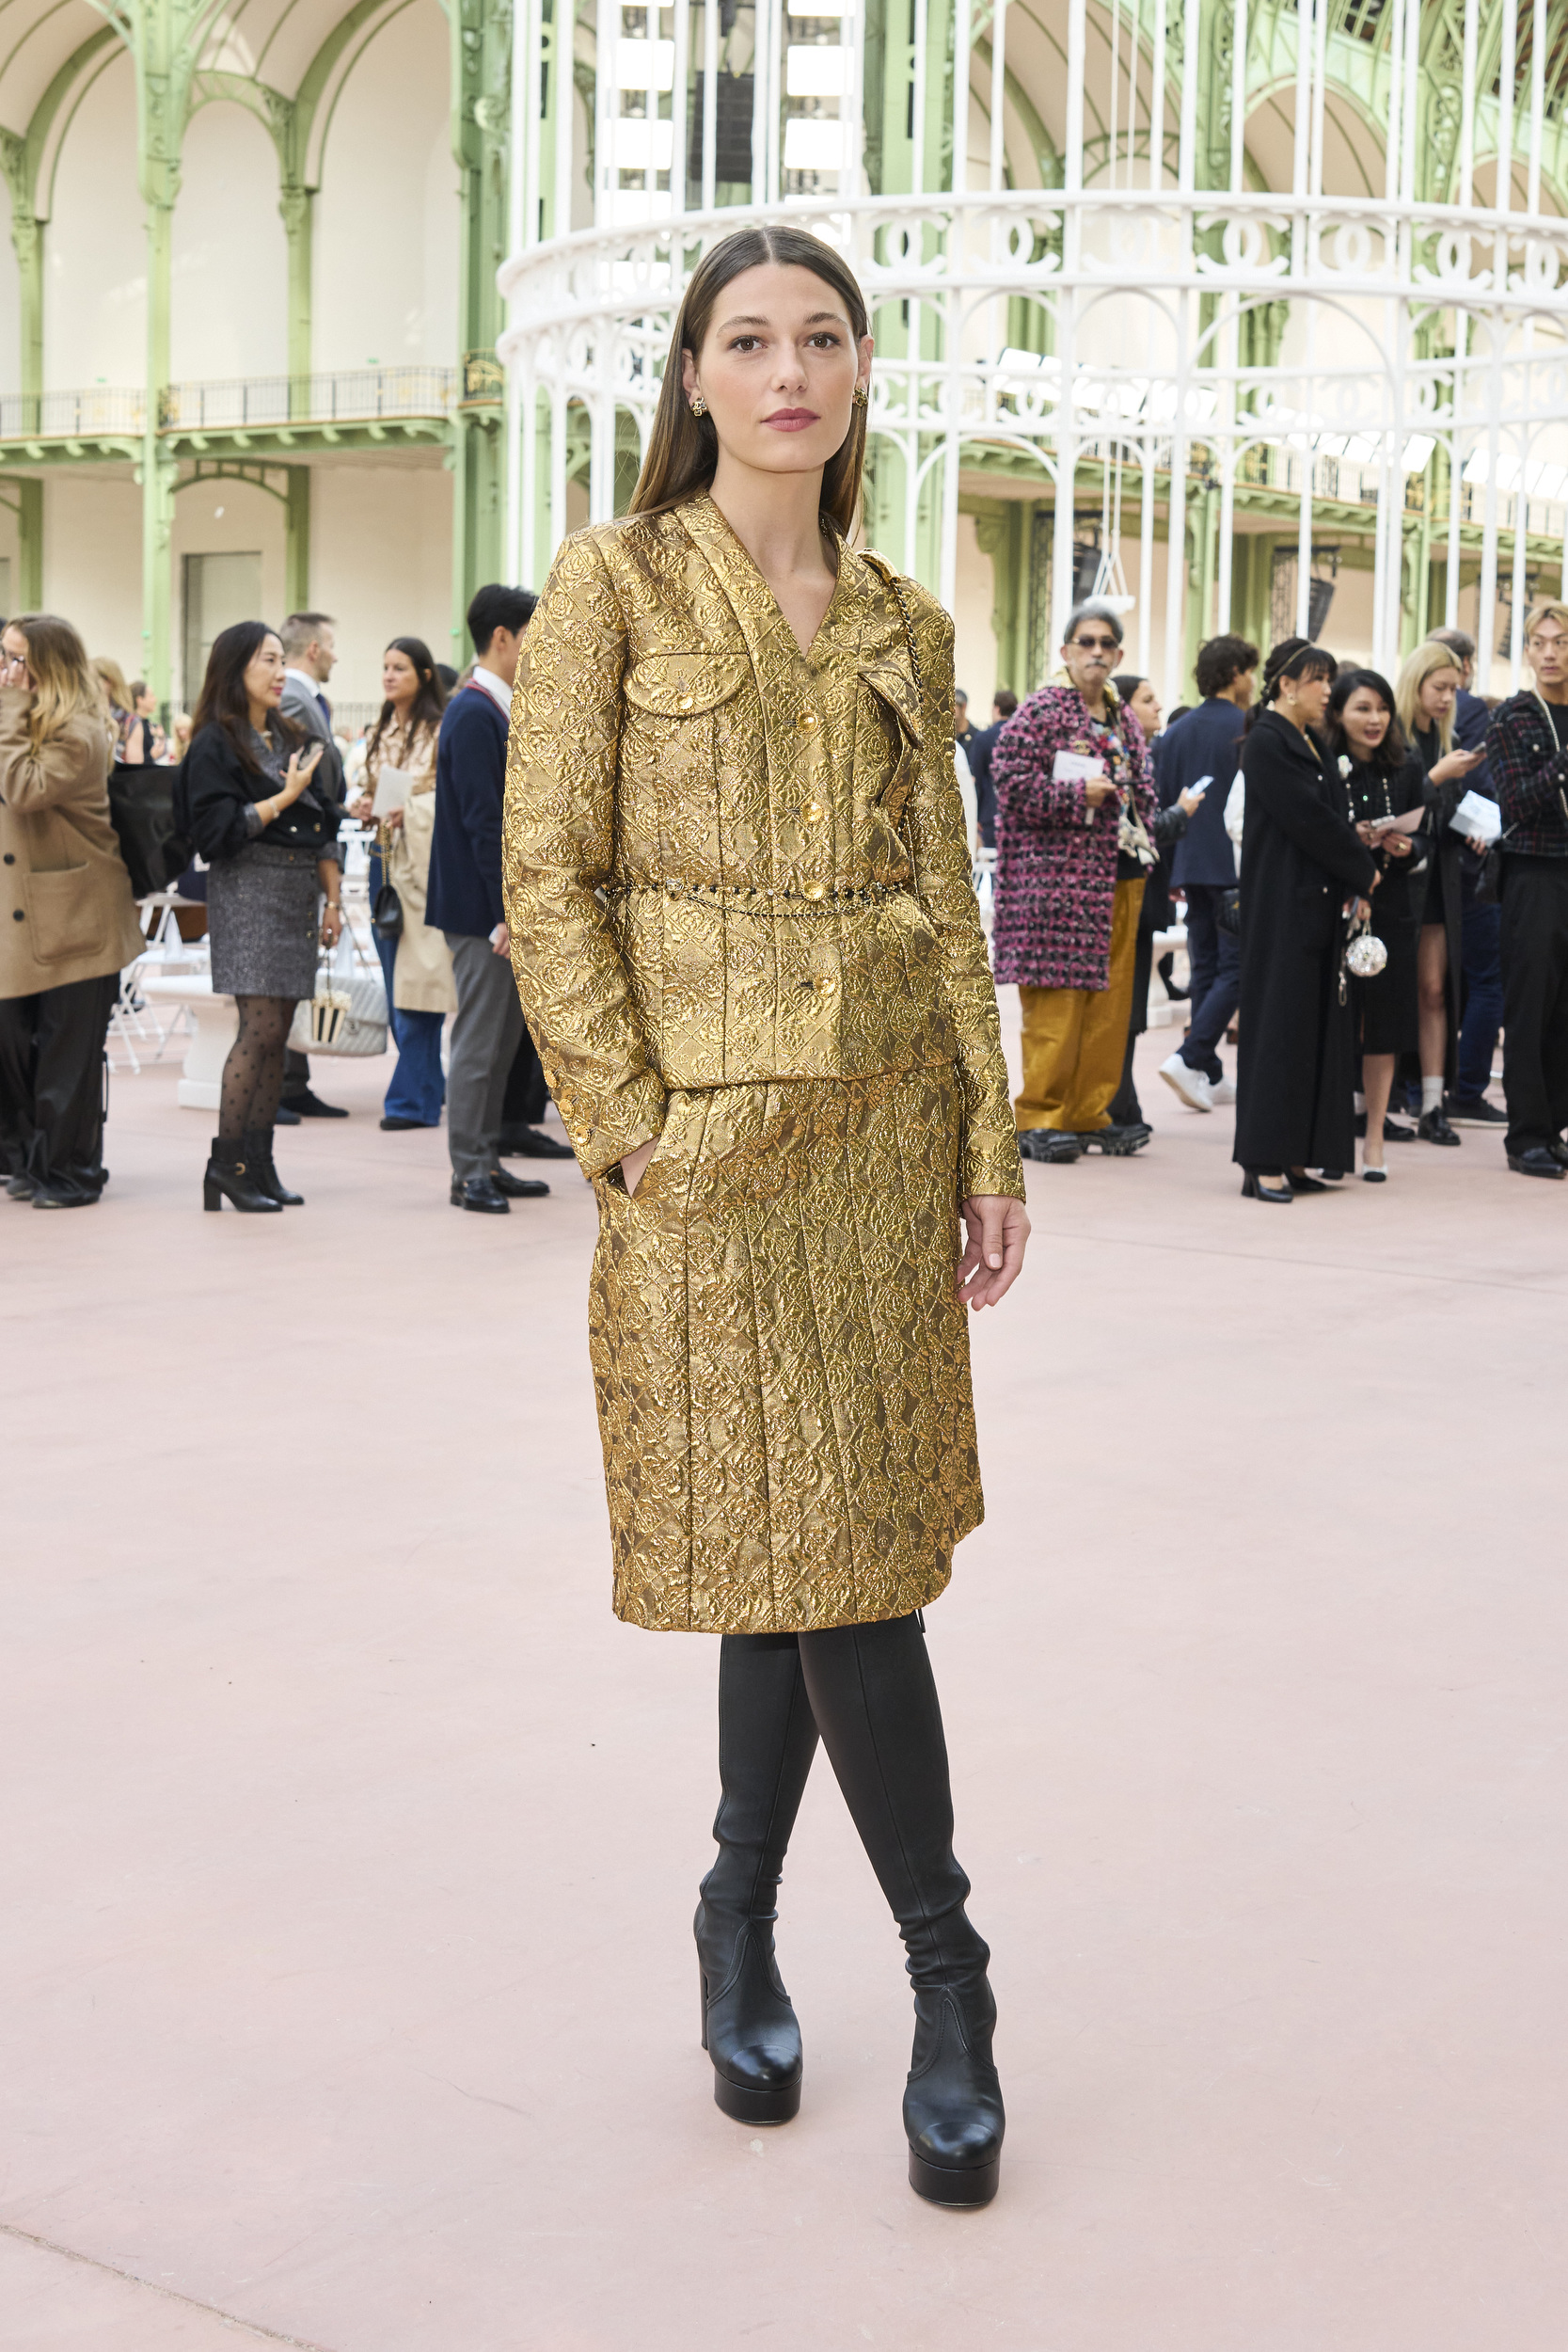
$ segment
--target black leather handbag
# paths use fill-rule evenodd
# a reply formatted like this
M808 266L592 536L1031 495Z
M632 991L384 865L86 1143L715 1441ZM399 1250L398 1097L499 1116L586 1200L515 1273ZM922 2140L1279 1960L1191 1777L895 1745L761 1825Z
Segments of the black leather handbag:
M384 881L375 895L372 912L372 927L377 938L393 942L401 936L404 927L404 912L401 899L394 886L388 882Z

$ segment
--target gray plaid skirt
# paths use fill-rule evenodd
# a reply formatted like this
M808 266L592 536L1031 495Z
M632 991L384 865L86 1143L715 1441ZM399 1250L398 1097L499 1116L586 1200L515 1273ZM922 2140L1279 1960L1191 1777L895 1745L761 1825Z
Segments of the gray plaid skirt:
M299 999L313 995L319 940L317 852L253 841L233 857L214 863L209 872L207 896L213 989L218 994L253 994Z

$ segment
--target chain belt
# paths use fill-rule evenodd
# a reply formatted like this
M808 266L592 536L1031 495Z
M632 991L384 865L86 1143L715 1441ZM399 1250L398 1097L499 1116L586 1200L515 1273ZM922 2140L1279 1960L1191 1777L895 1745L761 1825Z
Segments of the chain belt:
M607 900L651 895L696 903L799 915L880 903L896 897L910 895L910 883L873 883L859 886L825 884L774 887L713 884L669 878L640 882L606 882L598 894Z

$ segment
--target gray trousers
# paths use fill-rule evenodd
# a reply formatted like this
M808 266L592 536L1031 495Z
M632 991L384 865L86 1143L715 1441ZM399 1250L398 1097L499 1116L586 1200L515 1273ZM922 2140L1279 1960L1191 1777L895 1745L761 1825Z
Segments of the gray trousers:
M452 957L458 1009L450 1028L447 1088L447 1117L450 1157L455 1181L489 1175L498 1166L498 1144L507 1078L524 1029L524 1020L509 957L496 954L486 938L447 932L445 938Z

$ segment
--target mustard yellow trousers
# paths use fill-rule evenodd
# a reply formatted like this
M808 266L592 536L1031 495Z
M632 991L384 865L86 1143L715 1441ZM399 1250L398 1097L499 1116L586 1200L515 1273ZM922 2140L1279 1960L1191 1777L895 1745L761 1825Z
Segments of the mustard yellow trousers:
M1103 990L1019 988L1022 1020L1022 1087L1014 1103L1017 1130L1046 1128L1082 1134L1099 1131L1109 1124L1109 1105L1119 1086L1126 1052L1134 975L1137 930L1145 882L1141 879L1116 883L1107 988Z

